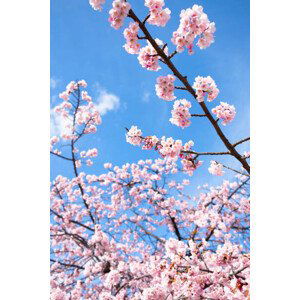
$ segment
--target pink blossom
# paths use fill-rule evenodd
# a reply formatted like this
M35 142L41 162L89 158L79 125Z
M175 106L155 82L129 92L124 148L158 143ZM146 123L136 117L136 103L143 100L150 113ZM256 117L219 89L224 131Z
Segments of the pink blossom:
M69 93L68 93L65 91L59 94L59 98L64 99L62 100L68 101L69 99Z
M151 149L157 146L157 145L159 141L159 139L155 136L148 136L144 138L143 143L142 149L147 150Z
M76 160L75 162L76 168L80 168L82 165L81 160Z
M159 76L156 81L157 81L157 84L155 86L157 96L162 99L167 100L173 100L177 97L174 96L174 86L175 76L171 75L166 75L168 76Z
M130 130L126 133L126 141L131 144L134 145L140 145L142 141L142 131L135 126L131 126Z
M195 39L199 36L199 40L197 44L201 49L208 47L214 40L215 24L210 22L207 16L203 11L203 6L193 5L193 7L181 11L180 16L180 24L177 30L173 34L172 42L177 46L176 51L180 52L184 51L185 46L188 50L189 54L193 54L193 44Z
M75 81L71 81L66 87L66 92L69 94L73 92L78 89L78 85Z
M219 94L219 90L213 79L209 76L207 77L203 77L197 76L193 85L193 87L196 91L197 98L199 102L203 102L204 100L205 95L207 95L207 99L209 102L214 100L218 95Z
M173 138L166 138L163 136L160 141L160 143L161 147L160 147L159 151L161 154L163 156L171 158L177 158L179 155L182 149L182 141L180 140L173 140Z
M77 82L78 86L82 86L80 87L86 88L87 86L87 84L85 80L81 80Z
M133 54L137 54L139 53L140 45L141 44L137 43L138 39L138 36L137 36L139 28L138 23L134 22L129 24L129 27L124 30L123 34L126 40L126 44L123 46L128 53Z
M104 163L104 168L107 169L111 168L112 166L112 164L110 163Z
M150 16L147 21L150 24L164 27L170 18L171 11L167 8L163 9L164 4L165 6L164 0L145 0L145 6L149 8Z
M180 99L182 100L176 100L174 103L172 112L172 118L170 118L170 122L175 125L184 128L190 126L191 123L189 119L191 116L189 110L190 107L191 109L191 103L185 99Z
M109 18L109 22L110 22L112 27L116 29L119 29L123 24L124 20L128 14L129 10L130 10L131 6L129 3L124 0L114 0L112 4L114 6L113 7L109 12L110 17Z
M217 117L218 118L222 120L222 124L225 125L226 125L231 122L234 118L236 114L235 108L234 106L224 102L220 102L220 105L212 109L212 111Z
M105 3L105 0L89 0L90 5L92 6L94 10L97 10L102 11L102 9L101 5Z
M50 145L53 145L59 142L59 137L55 136L51 137L50 141Z
M224 175L223 166L222 164L218 163L215 161L211 161L210 167L208 169L211 174L218 176L222 176Z
M90 102L92 101L92 98L89 96L87 91L82 91L81 94L82 99L87 101Z
M148 70L157 71L162 68L158 65L159 57L156 51L153 47L149 41L147 41L148 45L140 49L139 55L138 56L138 60L142 67L148 69ZM156 43L160 46L164 45L163 44L161 40L157 39L155 39ZM168 53L168 48L166 47L165 46L164 51L167 55Z
M85 156L94 157L96 157L98 154L98 150L95 148L91 149L90 149L86 152Z

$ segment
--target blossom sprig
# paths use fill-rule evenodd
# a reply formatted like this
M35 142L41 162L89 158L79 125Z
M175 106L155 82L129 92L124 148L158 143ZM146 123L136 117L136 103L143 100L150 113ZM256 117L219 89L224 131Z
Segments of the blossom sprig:
M156 151L163 157L172 160L176 161L180 158L183 166L183 170L191 176L197 168L202 165L202 161L197 160L198 154L190 151L194 144L194 142L190 141L184 144L183 144L181 140L175 140L171 137L166 137L164 136L159 139L155 136L150 136L142 137L142 131L135 126L133 126L129 129L127 129L126 137L126 141L131 144L136 146L140 146L143 150L150 150L152 149Z
M145 0L145 6L149 8L149 12L150 14L148 19L147 17L147 22L150 24L164 27L169 20L170 18L171 11L167 8L163 9L164 4L165 6L164 0Z
M96 10L102 11L102 8L101 4L102 6L105 2L105 0L89 0L89 3L95 11Z
M113 7L112 8L109 12L109 21L114 29L118 29L123 26L124 20L126 18L131 7L130 3L125 0L114 0L112 4Z
M56 115L60 117L62 122L64 126L60 136L65 140L75 140L84 134L93 133L97 131L96 126L101 125L101 117L99 112L93 103L92 98L88 95L87 91L80 91L80 87L86 88L87 86L86 82L83 80L76 82L72 81L66 86L66 90L58 95L59 97L64 100L61 104L55 106L53 110ZM72 94L73 96L73 102L69 99Z
M222 120L222 123L224 126L231 122L235 118L236 112L235 107L232 105L227 104L229 103L224 102L220 102L220 105L212 109L213 115L214 113L217 117L218 118Z
M189 55L194 53L193 48L194 41L199 35L199 39L196 45L201 49L207 48L209 46L214 42L214 33L216 29L214 23L209 21L208 17L203 11L203 6L193 5L193 7L181 11L180 16L180 24L177 30L173 33L172 42L176 45L176 49L178 53L184 51L185 46L188 50Z
M218 96L219 92L219 90L214 80L209 76L205 77L197 76L193 85L193 87L196 91L197 99L200 103L204 101L204 98L207 94L207 101L211 102L212 101Z
M139 27L137 23L135 22L131 22L128 27L128 28L125 29L123 34L126 40L126 44L123 46L128 53L131 54L138 54L140 49L140 44L136 41L138 41L138 35Z
M138 60L142 67L148 69L146 70L157 71L161 69L159 65L159 60L160 58L158 54L154 48L148 40L147 42L147 46L144 47L140 49L140 51L138 55ZM158 39L155 39L155 42L160 46L161 46L165 54L168 55L168 46L164 45L162 41Z
M82 89L87 87L87 83L83 80L78 81L71 81L66 87L65 91L60 94L60 98L63 100L61 104L59 104L53 108L53 121L52 126L57 126L58 134L51 137L50 144L50 150L52 154L69 161L73 161L75 167L79 169L83 165L90 166L94 164L91 158L98 156L98 150L95 148L85 151L81 151L80 156L76 153L80 151L75 147L75 143L82 137L87 134L95 133L97 131L97 127L102 122L100 114L97 108L94 104L91 96L89 96L87 91ZM66 151L68 145L72 146L71 152L71 156Z
M220 176L224 176L223 165L215 161L211 161L210 164L210 168L209 166L208 170L212 175Z
M184 99L180 99L182 100L177 100L174 102L173 109L171 112L172 114L172 118L170 118L170 122L173 124L182 128L186 128L186 127L190 126L191 122L189 119L191 118L191 113L190 115L189 109L191 108L191 104L188 100Z
M157 83L156 83L155 87L157 96L162 99L165 100L170 101L175 99L176 97L174 94L175 87L174 86L175 76L173 75L168 75L166 76L159 76L156 80Z

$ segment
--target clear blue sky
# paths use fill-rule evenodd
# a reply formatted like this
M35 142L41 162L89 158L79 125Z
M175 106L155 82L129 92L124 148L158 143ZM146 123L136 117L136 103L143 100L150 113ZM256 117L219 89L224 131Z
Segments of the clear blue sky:
M173 125L168 121L171 115L172 103L161 100L156 96L154 88L156 77L170 73L162 63L160 72L148 71L142 68L137 60L137 56L128 54L122 47L125 42L122 34L125 26L119 30L113 29L107 20L112 1L107 1L102 12L94 11L86 0L51 0L51 77L57 84L51 88L51 107L58 103L57 98L58 93L64 90L66 84L71 80L82 79L87 80L89 93L97 98L97 85L120 98L120 105L118 109L107 113L103 116L103 124L99 127L96 135L91 135L85 139L85 148L94 147L99 148L99 155L93 167L85 171L97 174L101 173L103 163L108 161L118 165L128 162L135 162L141 159L159 157L154 151L144 151L125 142L125 127L136 125L141 128L145 135L170 136L186 141L194 139L196 151L221 151L225 150L207 121L201 118L194 118L190 127L183 129ZM207 105L210 109L222 101L235 105L237 113L235 120L226 127L222 126L232 142L249 135L249 0L212 0L202 1L180 0L176 1L164 0L171 11L171 19L165 28L148 25L149 30L155 36L168 43L171 52L175 49L169 39L178 26L180 9L189 8L194 4L202 5L210 20L216 23L215 43L205 50L195 49L195 54L190 56L185 52L174 57L174 62L180 71L187 76L191 83L196 76L211 76L217 84L220 91L218 98ZM206 182L216 182L223 179L208 175L207 168L211 157L204 157L205 164L195 174L192 181L197 185ZM71 175L67 161L58 163L57 158L51 158L51 179L58 174ZM138 16L143 17L148 13L141 0L130 1ZM185 98L192 101L192 113L201 113L199 106L183 91L177 91L177 98ZM230 179L233 174L227 171L227 175ZM240 164L230 163L235 167Z

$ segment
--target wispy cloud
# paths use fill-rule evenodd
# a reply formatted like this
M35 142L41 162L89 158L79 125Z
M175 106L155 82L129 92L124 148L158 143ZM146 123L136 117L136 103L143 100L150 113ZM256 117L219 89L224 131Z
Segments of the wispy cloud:
M142 101L147 103L148 102L150 101L150 94L151 96L150 92L145 91L143 94L142 99Z
M71 120L63 117L59 114L54 112L54 111L53 107L50 111L50 135L53 136L60 136L65 133L70 133L70 129L69 129L72 123Z
M50 87L51 89L55 89L58 85L59 81L60 80L53 77L51 77L50 80Z
M98 94L95 99L95 105L97 109L101 115L104 115L109 111L117 110L120 106L120 98L114 94L109 92L104 89L99 87L98 90Z

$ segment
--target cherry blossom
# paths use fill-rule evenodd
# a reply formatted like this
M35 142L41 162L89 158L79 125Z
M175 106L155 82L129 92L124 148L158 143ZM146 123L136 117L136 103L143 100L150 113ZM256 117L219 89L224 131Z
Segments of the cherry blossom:
M105 0L89 0L90 5L92 6L94 10L98 10L101 11L102 9L101 4L102 6L105 2Z
M132 126L126 133L126 141L130 144L155 153L158 157L151 159L142 159L117 165L110 162L104 163L102 172L97 167L98 149L89 143L89 147L85 149L84 136L95 133L102 121L84 80L70 82L58 97L63 101L52 110L60 118L63 129L62 133L51 136L50 149L52 155L70 165L70 172L59 173L51 182L50 192L51 274L50 283L52 300L86 299L96 300L129 299L135 300L186 299L249 299L250 256L249 251L250 202L249 189L250 176L246 173L250 153L245 152L241 159L232 149L247 139L232 144L224 143L228 152L196 152L193 140L184 141L173 137L149 135L145 136L137 126ZM201 6L196 5L181 12L179 28L173 34L172 41L177 49L169 56L167 45L158 39L154 39L145 28L146 23L164 27L170 18L170 11L162 0L145 0L145 6L149 8L149 16L142 21L131 10L131 6L126 0L114 0L109 19L112 27L119 30L127 16L134 20L124 31L126 42L124 49L131 54L138 54L139 63L148 70L156 71L160 69L159 61L164 62L164 67L168 67L174 75L158 76L155 87L158 97L168 101L175 100L174 85L175 78L182 83L182 87L175 87L195 96L187 77L179 72L171 60L176 53L188 49L189 54L193 53L195 38L200 49L208 47L214 40L215 25L208 18ZM230 181L224 180L215 186L205 184L197 189L193 187L194 181L186 179L197 170L201 177L202 158L206 155L229 154L238 158L244 168ZM192 87L199 102L215 100L219 92L213 78L197 76ZM173 103L171 123L183 128L190 125L190 113L191 103L184 98ZM222 102L211 111L221 120L224 126L235 117L235 107ZM204 103L200 103L205 115L212 124L220 138L224 142L223 133ZM224 174L223 165L212 160L208 172L219 177ZM101 10L105 0L89 0L94 10ZM160 47L166 55L158 54L153 45ZM139 40L147 40L146 46L140 47ZM143 31L144 36L138 37L138 31Z
M211 161L210 167L208 169L211 174L218 176L222 176L224 175L223 166L222 164L218 163L215 161Z
M249 255L246 248L235 242L238 236L243 237L249 225L249 198L237 192L247 183L243 181L230 182L225 181L219 186L204 190L194 198L195 205L189 205L183 190L184 186L169 177L178 171L175 163L169 160L143 160L136 164L126 164L120 167L110 165L110 171L99 175L88 175L81 173L71 179L59 175L53 182L51 189L51 209L53 221L51 227L51 299L79 299L84 296L93 299L153 299L157 300L171 295L176 299L183 297L190 299L197 297L220 299L247 299L249 292ZM144 238L146 234L151 241L149 246ZM158 229L168 233L160 235ZM79 185L83 191L81 195ZM82 201L83 205L78 205Z
M53 110L56 115L60 117L60 121L63 126L61 133L61 137L65 140L75 140L81 135L95 132L97 125L101 124L101 118L99 112L93 103L92 98L88 95L87 91L81 90L83 88L87 88L87 83L83 80L77 81L79 82L72 81L67 85L65 91L60 94L60 98L61 98L65 101L53 108ZM76 109L76 115L73 114ZM72 95L72 101L70 97L71 97Z
M156 50L153 47L149 41L146 41L148 45L140 49L139 55L138 56L138 60L142 67L147 69L148 70L157 71L161 69L161 68L158 63L159 59L159 55L158 57ZM155 39L156 43L160 46L163 46L163 42L159 39ZM167 55L168 53L168 48L166 47L165 46L164 51Z
M163 136L160 140L160 144L159 151L161 155L171 158L177 158L179 155L182 149L182 141L180 140L175 140L171 137L167 138Z
M170 18L171 11L167 8L163 9L164 4L165 6L164 0L145 0L145 6L149 8L150 16L147 20L148 23L153 25L160 26L164 27Z
M126 141L131 144L137 146L135 145L140 145L142 141L142 131L135 126L131 126L130 130L126 133Z
M172 118L170 118L170 122L175 125L184 128L190 126L191 122L189 119L191 116L189 110L191 107L191 103L185 99L180 99L182 100L176 100L174 103L172 112Z
M165 76L159 76L156 81L157 83L155 86L157 96L160 98L168 101L173 100L177 97L174 96L174 85L175 77L172 75L169 75Z
M109 12L109 21L114 29L119 29L123 24L124 20L128 14L129 10L130 10L131 6L129 3L124 0L114 0L112 4L114 6L113 7Z
M229 103L224 102L220 102L220 105L212 109L212 111L218 118L222 120L222 124L225 125L226 125L231 122L234 118L236 114L235 107L232 105L227 104Z
M213 79L209 76L207 77L203 77L197 76L193 85L193 87L196 91L197 98L199 102L203 102L204 100L204 98L207 94L207 101L212 101L218 96L219 92L219 90Z
M139 53L140 45L141 44L137 43L138 38L137 34L138 34L139 27L137 23L136 22L134 23L130 23L128 28L125 29L123 34L126 40L126 44L123 46L128 53L131 54L137 54Z
M203 6L193 5L193 7L181 11L180 16L180 24L177 30L173 34L172 42L177 46L176 51L180 52L184 51L185 46L188 50L189 54L193 54L193 45L194 41L198 36L200 37L197 43L200 49L204 49L214 42L214 38L213 34L215 31L215 24L212 22L210 22L207 16L203 11Z

